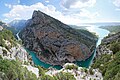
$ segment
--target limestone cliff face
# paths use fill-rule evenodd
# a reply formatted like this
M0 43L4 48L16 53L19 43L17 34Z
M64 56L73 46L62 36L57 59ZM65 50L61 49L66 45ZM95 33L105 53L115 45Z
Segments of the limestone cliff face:
M84 60L91 56L92 53L95 47L97 39L95 36L91 36L87 35L84 33L72 28L65 24L43 13L39 11L34 11L32 18L32 19L29 20L26 27L20 32L20 36L23 41L24 46L27 48L32 50L36 52L38 56L38 58L47 63L49 63L53 65L62 65L66 63L67 62L72 62L77 60L82 61L80 60Z
M96 52L96 58L98 58L103 54L113 54L113 51L111 50L110 49L112 43L115 42L113 43L118 42L120 42L120 32L114 34L110 34L102 40L102 44L97 47Z
M26 61L27 63L28 59L28 54L24 48L19 44L18 43L14 37L11 31L10 31L6 29L0 24L0 56L1 56L6 59L14 60L18 59L20 61L24 63Z

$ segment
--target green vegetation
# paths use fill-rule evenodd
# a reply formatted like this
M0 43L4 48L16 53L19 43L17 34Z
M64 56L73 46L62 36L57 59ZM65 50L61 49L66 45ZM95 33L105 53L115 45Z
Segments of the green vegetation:
M85 28L89 26L80 26L72 25L68 25L73 28L79 29L88 30Z
M76 80L74 76L70 73L61 72L59 73L54 76L54 80Z
M39 76L41 76L45 75L46 69L45 71L42 67L38 66L37 67L39 70Z
M3 56L7 56L7 51L4 49L2 49L3 53Z
M40 80L53 80L55 79L51 76L47 75L44 75L40 77Z
M56 75L52 76L46 75L42 75L40 78L40 80L76 80L74 76L70 73L62 72L58 73Z
M114 54L115 53L118 52L120 49L120 42L114 42L116 43L112 43L110 46L110 50L112 50Z
M2 79L3 80L75 80L74 76L72 74L68 73L62 73L64 72L58 73L54 76L50 76L45 74L45 73L47 70L39 66L35 66L39 69L39 78L35 77L37 76L31 72L26 69L28 68L23 67L21 62L17 60L15 61L16 60L11 60L3 59L1 55L0 56L0 80ZM7 56L7 52L6 49L7 49L8 51L11 47L16 46L16 43L22 44L22 41L16 41L15 37L14 37L12 32L6 29L2 29L4 30L0 31L0 46L3 47L7 48L5 49L2 49L3 53L3 56ZM12 44L9 46L5 44L5 40L6 40ZM79 67L75 66L73 66L69 68L77 69ZM25 65L26 63L26 65L30 63L26 62L24 62ZM5 23L0 23L0 25L4 24Z
M103 54L97 58L92 66L92 68L99 68L99 69L101 72L103 76L103 79L106 80L119 80L120 78L120 37L119 39L120 32L118 32L118 33L110 35L104 38L104 40L102 42L101 46L105 46L113 52L113 54Z
M94 69L90 68L89 71L92 76L94 73L92 70Z
M74 65L68 65L64 68L67 69L71 69L69 70L73 69L78 70L78 66Z
M112 49L114 52L114 54L112 55L108 54L104 54L99 57L101 58L98 58L92 66L92 68L99 68L102 73L102 74L104 78L104 80L119 80L120 78L120 46L119 48L117 44L119 44L117 43L112 43L114 44L110 44L112 45ZM117 45L117 48L116 46Z
M101 26L100 28L106 29L110 31L111 32L116 32L114 33L120 32L120 26L119 25L117 26Z
M6 59L2 59L1 55L0 58L0 79L7 80L76 80L74 76L70 73L61 72L54 75L55 76L50 76L45 74L46 71L47 70L39 66L36 67L39 69L39 75L40 77L39 78L35 77L37 76L31 72L27 70L28 69L22 66L20 65L22 65L21 62L20 63L17 59L16 61L12 60L11 61Z
M12 32L6 29L2 29L4 30L0 31L0 46L5 47L8 49L11 49L9 48L16 45L15 41L16 43L16 40L13 35ZM13 45L9 46L6 45L4 40L10 41L9 42Z
M1 55L0 54L0 59L3 59Z
M39 77L40 75L39 79L42 80L76 80L74 76L70 73L62 72L58 73L53 76L46 75L45 72L47 72L47 70L39 66L38 65L39 73Z
M83 68L83 71L88 74L88 72L87 68Z
M0 73L5 75L1 76L0 77L0 78L4 79L2 77L6 76L5 77L7 78L4 80L37 80L37 79L36 75L30 72L25 68L20 65L22 64L18 61L10 60L12 61L8 60L0 59Z

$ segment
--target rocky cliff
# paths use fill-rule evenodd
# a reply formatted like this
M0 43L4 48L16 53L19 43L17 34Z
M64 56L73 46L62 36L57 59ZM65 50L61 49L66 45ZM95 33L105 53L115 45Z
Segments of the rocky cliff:
M104 80L119 80L120 78L120 76L118 76L120 72L120 62L119 64L120 60L120 32L113 34L111 34L103 39L102 42L101 46L100 44L99 47L97 49L97 53L95 54L97 54L95 59L94 62L91 67L95 69L97 68L102 73L103 79Z
M116 48L116 51L118 46L119 46L120 40L120 32L117 33L113 34L109 34L108 36L103 39L101 45L98 46L96 50L96 58L98 58L103 54L113 54L113 53L115 49L114 50L111 48ZM119 47L118 51L120 49ZM117 44L118 44L118 45L117 46Z
M47 63L49 63L53 65L62 65L66 63L67 62L72 62L77 60L82 61L80 60L84 60L90 57L94 50L96 45L97 38L89 32L88 31L84 32L74 29L63 23L43 13L39 11L34 11L32 17L33 18L29 20L26 27L20 32L20 36L23 41L24 46L29 49L36 52L38 56L38 58Z
M0 56L1 56L6 59L15 60L17 59L24 63L26 61L27 63L28 59L28 54L24 48L19 44L18 43L14 37L11 31L8 30L2 27L2 29L0 31Z

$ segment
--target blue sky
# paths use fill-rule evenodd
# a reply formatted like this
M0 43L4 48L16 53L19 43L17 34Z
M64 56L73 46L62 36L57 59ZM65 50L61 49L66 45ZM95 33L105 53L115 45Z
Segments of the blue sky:
M114 22L119 21L120 23L120 0L0 0L0 20L1 20L8 23L9 22L15 19L30 19L34 10L39 10L61 21L67 24L79 25L81 23L99 22Z

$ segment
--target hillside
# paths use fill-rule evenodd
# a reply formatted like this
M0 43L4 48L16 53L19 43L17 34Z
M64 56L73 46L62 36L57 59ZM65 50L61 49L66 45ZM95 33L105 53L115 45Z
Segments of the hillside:
M0 26L0 80L37 80L37 79L39 75L37 77L37 74L33 71L30 70L32 69L36 70L36 68L35 67L31 67L29 70L29 66L32 61L31 61L29 56L28 55L28 54L22 45L20 45L18 41L15 38L12 32L3 27L4 26L2 25L6 23L0 22L3 23L3 24L0 24L1 28ZM26 66L23 66L24 65ZM38 71L39 73L39 70Z
M120 32L117 33L112 35L110 35L106 37L102 40L102 44L100 45L99 46L97 49L96 59L94 61L94 65L93 63L92 68L100 68L98 69L102 72L103 78L103 80L119 80L120 78Z
M106 29L113 33L115 33L120 32L120 25L116 25L118 26L101 26L100 28Z
M20 36L22 40L25 47L31 50L36 52L38 56L38 58L47 63L54 65L62 65L68 62L72 62L78 60L80 61L89 58L92 54L95 48L97 40L97 37L89 32L87 31L82 31L74 29L63 23L47 15L46 14L39 11L34 11L32 17L32 19L30 19L26 27L20 32Z
M23 29L26 25L26 20L14 20L11 22L7 24L11 26L10 27L15 29L16 33L17 32Z

